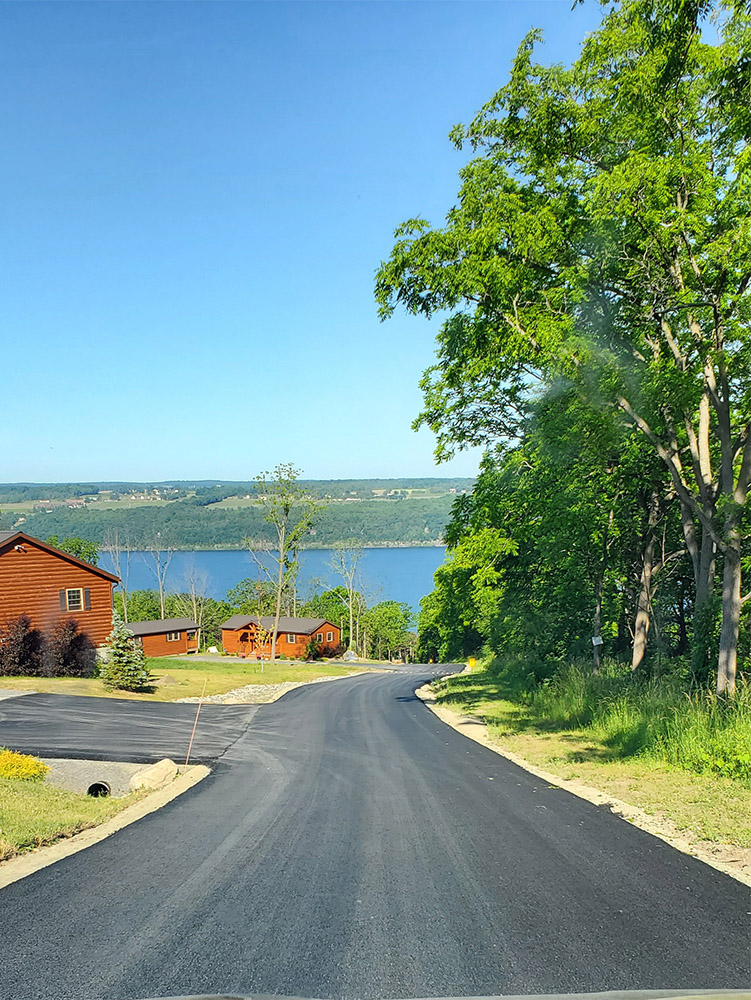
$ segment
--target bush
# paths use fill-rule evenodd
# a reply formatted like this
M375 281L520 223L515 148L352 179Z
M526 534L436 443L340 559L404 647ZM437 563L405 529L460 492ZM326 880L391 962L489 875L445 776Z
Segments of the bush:
M45 655L45 672L51 676L63 676L92 677L96 669L96 650L88 634L81 631L77 622L73 618L56 623L50 632Z
M133 633L128 629L121 616L116 611L113 617L113 629L108 639L108 658L100 667L99 675L106 688L132 691L141 691L149 688L152 680L142 648L136 645Z
M50 769L48 765L33 756L15 752L5 748L0 748L0 778L19 780L30 780L35 781L43 779Z
M315 640L311 639L307 644L305 648L305 654L306 660L316 660L321 658L321 647Z
M39 675L43 672L44 660L44 639L40 630L31 628L31 619L26 615L21 615L0 630L0 674L11 676L26 675Z

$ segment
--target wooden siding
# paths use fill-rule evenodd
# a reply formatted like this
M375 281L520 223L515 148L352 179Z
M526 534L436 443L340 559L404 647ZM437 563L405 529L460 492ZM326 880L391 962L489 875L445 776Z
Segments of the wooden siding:
M29 615L33 627L47 631L60 620L74 619L97 647L103 644L112 630L113 605L112 598L113 583L94 572L36 545L32 539L24 538L18 542L21 552L13 545L0 551L0 625L7 624L23 614ZM70 611L60 609L60 590L79 589L89 592L90 610Z
M188 630L183 629L179 631L180 639L167 641L167 633L162 633L151 635L145 635L141 637L143 651L147 657L157 657L183 654L197 651L197 640L194 631L192 639L188 639Z
M271 654L271 638L262 644L258 642L256 626L252 625L244 628L234 630L222 629L222 644L226 653L239 656L269 658ZM280 632L277 641L276 652L277 658L283 654L290 658L305 659L307 645L319 632L323 634L323 641L320 645L335 648L340 645L340 629L332 624L326 622L319 631L308 635L296 635L295 643L289 642L288 632ZM327 641L326 636L330 631L333 635L333 640Z

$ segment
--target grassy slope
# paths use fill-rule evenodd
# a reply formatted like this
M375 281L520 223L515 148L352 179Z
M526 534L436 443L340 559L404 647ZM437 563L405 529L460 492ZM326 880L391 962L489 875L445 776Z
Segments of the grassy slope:
M136 800L142 792L116 798L93 798L84 794L67 791L36 781L0 779L0 860L74 834L105 821Z
M274 684L286 681L310 681L322 676L345 676L360 668L347 667L339 664L321 662L312 664L281 662L263 664L263 673L259 662L236 662L219 659L213 663L188 658L165 658L149 658L148 663L157 683L152 693L137 693L107 690L99 679L83 678L0 677L0 688L60 694L123 698L146 701L174 701L180 698L200 696L206 679L206 695L220 694L248 684Z
M546 719L530 705L520 702L517 691L496 675L483 670L446 679L434 685L439 703L486 721L491 738L503 748L514 752L532 763L564 778L575 779L652 813L665 815L678 827L702 839L751 847L751 789L747 783L712 774L696 774L645 755L630 755L603 735L591 729Z

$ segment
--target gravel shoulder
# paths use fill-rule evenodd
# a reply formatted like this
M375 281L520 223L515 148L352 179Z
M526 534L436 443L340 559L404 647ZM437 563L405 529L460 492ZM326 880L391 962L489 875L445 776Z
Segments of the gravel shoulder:
M178 699L176 703L197 704L221 704L228 705L251 704L266 704L274 702L288 692L297 688L330 681L341 680L357 676L362 673L372 672L372 667L371 670L354 671L346 675L326 676L320 677L307 681L294 682L290 681L268 684L251 684L236 688L224 693L203 697L189 697Z

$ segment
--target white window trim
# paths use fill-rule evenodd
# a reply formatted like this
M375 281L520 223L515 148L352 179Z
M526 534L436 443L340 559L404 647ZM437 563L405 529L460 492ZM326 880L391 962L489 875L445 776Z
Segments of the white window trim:
M332 642L334 637L332 631L327 631L326 636L326 641L328 642Z
M287 633L287 642L290 644L296 644L297 642L297 638L296 634L293 634Z
M179 641L181 637L181 634L180 630L175 632L166 632L166 641L169 642L175 641Z
M70 612L84 611L84 597L83 588L69 588L65 590L66 598L66 610ZM77 607L71 609L70 602L70 594L79 594L79 603Z
M315 639L316 642L323 642L323 633L317 633Z

